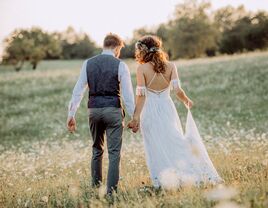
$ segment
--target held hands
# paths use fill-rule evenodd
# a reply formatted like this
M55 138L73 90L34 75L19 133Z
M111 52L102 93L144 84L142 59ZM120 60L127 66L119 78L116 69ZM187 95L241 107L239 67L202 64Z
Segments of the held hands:
M76 121L74 117L68 117L67 122L67 128L71 134L72 133L76 130Z
M133 130L131 131L134 133L136 133L139 129L139 119L134 118L128 123L127 127Z

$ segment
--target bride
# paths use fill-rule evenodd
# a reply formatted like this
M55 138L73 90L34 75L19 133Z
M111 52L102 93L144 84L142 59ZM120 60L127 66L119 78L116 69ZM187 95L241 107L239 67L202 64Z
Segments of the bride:
M183 102L188 109L192 107L193 103L187 96L181 87L180 82L175 64L168 62L166 53L162 50L162 44L159 38L155 36L143 36L136 44L135 55L137 60L140 64L137 70L136 106L132 121L127 125L135 133L140 127L144 142L146 161L150 172L150 176L154 187L173 188L191 184L198 185L205 183L210 183L215 184L222 181L211 161L189 111L188 112L186 128L186 134L183 133L179 117L174 104L170 96L170 90L174 91L179 99ZM187 129L187 125L193 125ZM194 133L194 139L190 136Z

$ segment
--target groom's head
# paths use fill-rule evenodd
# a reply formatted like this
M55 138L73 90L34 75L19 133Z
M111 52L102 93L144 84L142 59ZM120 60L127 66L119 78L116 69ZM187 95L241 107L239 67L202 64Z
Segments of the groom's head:
M123 46L124 48L124 44L123 40L116 34L110 33L104 38L103 47L105 49L113 50L115 54L116 57L119 57L120 56L120 52L122 48Z

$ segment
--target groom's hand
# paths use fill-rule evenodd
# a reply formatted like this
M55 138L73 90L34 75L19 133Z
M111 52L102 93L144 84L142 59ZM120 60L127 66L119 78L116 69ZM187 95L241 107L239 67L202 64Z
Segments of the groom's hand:
M76 129L76 121L74 117L68 117L67 122L67 128L69 131L69 132L73 133Z
M137 120L133 119L128 123L127 127L131 129L132 129L132 130L135 134L139 129L139 122Z
M136 125L136 126L132 128L132 132L135 133L139 130L139 125Z

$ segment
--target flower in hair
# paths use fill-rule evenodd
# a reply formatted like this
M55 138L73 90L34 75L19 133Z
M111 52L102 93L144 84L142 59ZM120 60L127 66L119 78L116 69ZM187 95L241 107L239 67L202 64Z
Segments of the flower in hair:
M136 45L136 49L137 48L140 50L148 51L148 47L143 43L141 41L137 41Z
M161 50L157 47L151 47L149 50L149 52L155 52Z

